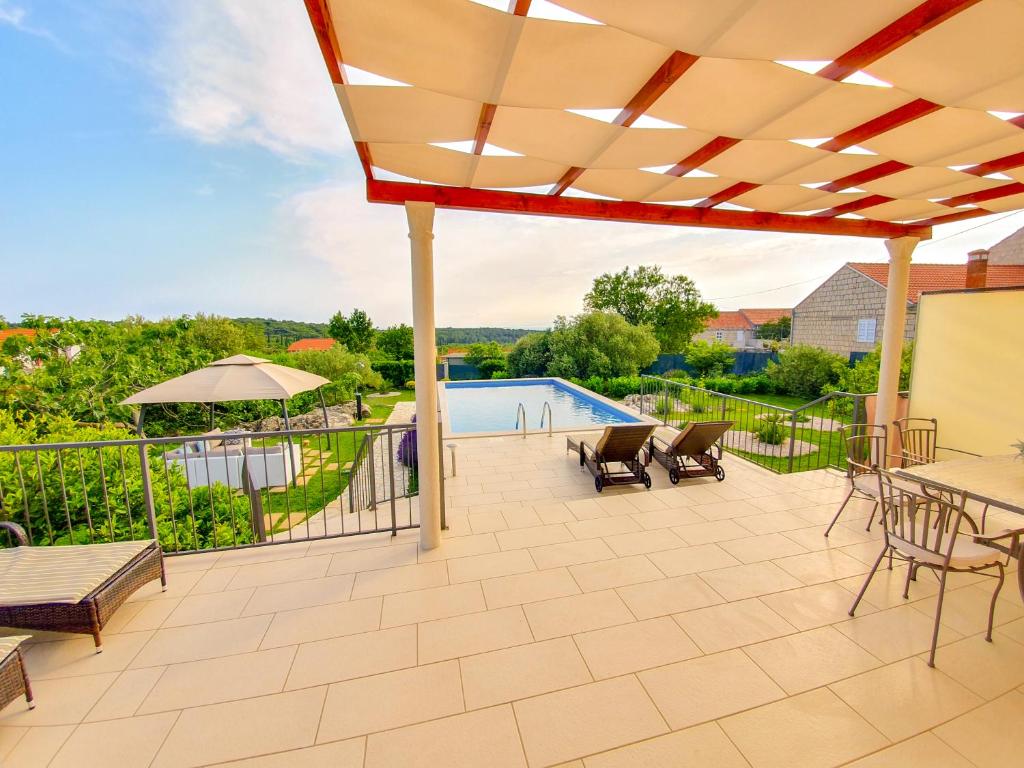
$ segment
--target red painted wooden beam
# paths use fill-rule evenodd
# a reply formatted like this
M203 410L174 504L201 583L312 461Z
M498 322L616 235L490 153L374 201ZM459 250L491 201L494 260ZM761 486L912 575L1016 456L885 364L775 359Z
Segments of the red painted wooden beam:
M836 152L858 144L895 128L941 109L941 106L925 99L916 99L878 117L861 124L833 138L829 142L819 145L819 149Z
M992 214L992 212L981 208L972 208L919 221L911 223L916 226L927 226L929 227L966 220Z
M975 4L981 0L927 0L864 41L840 56L816 74L831 80L840 81L857 71L862 69L939 24Z
M496 104L483 103L474 140L473 150L473 154L478 155L482 154L496 110Z
M1024 166L1024 152L1020 152L973 166L974 167L964 169L962 172L978 176L982 176Z
M817 189L823 192L839 192L850 187L858 187L862 184L911 168L911 166L895 160L890 160L841 178Z
M882 195L870 195L863 198L812 214L813 217L825 218L838 216L845 213L853 212L888 202L892 202L894 198Z
M734 211L626 201L612 201L478 189L374 180L367 181L367 201L378 203L403 204L408 201L429 202L444 208L627 222L764 231L888 238L911 236L927 239L932 236L928 227L867 220L829 219L765 212Z
M760 186L759 184L747 182L739 182L695 204L695 207L702 208L709 208L743 194Z
M529 10L532 0L510 0L508 10L508 12L518 16L526 16Z
M680 177L693 170L697 169L704 163L739 143L740 139L722 136L713 139L682 160L673 167L665 172L668 175Z
M967 204L973 204L1003 197L1024 193L1024 183L1016 182L1012 182L1001 186L948 198L939 202L942 204L953 207L956 207Z

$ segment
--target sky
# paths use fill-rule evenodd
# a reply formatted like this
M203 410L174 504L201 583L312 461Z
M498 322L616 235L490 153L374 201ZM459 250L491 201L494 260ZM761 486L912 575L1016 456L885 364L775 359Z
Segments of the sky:
M0 0L0 315L15 322L23 313L109 319L138 315L150 318L200 313L324 321L337 310L365 309L379 327L412 320L407 228L402 207L366 204L362 173L301 0ZM720 309L793 306L846 261L886 261L881 240L668 227L438 210L434 226L436 317L438 326L546 327L556 315L577 313L595 275L629 266L660 265L668 274L686 274ZM962 263L971 249L991 246L1024 225L1024 215L1001 215L935 228L933 240L918 246L914 261Z

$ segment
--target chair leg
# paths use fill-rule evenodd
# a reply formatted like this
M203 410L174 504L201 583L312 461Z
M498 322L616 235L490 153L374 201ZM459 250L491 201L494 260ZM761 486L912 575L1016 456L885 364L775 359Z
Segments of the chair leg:
M854 490L852 485L850 490L840 506L823 536L828 537L831 531L853 494Z
M854 616L856 610L883 558L891 548L887 543L878 556L848 613L851 617Z
M928 662L928 666L934 668L935 664L934 662L940 626L940 621L944 597L946 579L948 571L943 569L940 580L934 623L932 640L929 658Z
M865 530L869 532L874 521L874 519L879 507L879 503L877 500L874 505L867 525Z
M903 594L904 600L909 599L909 593L910 583L915 572L914 561L911 559L908 564L908 568L907 577L905 583L905 588Z
M990 605L987 630L985 641L992 642L992 634L994 619L994 613L998 597L1005 579L1005 570L1002 562L997 562L999 570L999 575L997 585L992 597Z

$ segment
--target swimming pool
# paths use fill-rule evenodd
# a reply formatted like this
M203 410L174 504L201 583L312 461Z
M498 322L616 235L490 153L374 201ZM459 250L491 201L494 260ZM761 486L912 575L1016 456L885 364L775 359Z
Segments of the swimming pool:
M641 418L617 407L610 401L562 379L546 378L487 381L444 382L445 432L462 435L476 433L515 432L518 406L522 402L526 413L527 430L532 432L541 429L540 422L545 402L550 403L553 429L558 430L599 426L609 424L641 422Z

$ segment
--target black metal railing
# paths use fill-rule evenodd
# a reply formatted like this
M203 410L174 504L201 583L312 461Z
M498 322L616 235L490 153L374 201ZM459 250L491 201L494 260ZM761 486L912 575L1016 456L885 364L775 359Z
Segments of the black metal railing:
M829 467L846 469L845 450L839 430L842 425L866 421L865 394L834 392L794 408L723 393L660 377L644 375L641 379L641 411L677 428L690 421L732 421L733 425L724 435L722 442L725 449L764 467L780 473L798 472Z
M411 471L395 457L403 436L415 430L415 424L398 424L178 437L0 446L0 518L21 523L35 545L80 544L155 538L167 553L224 549L397 530L418 527Z

